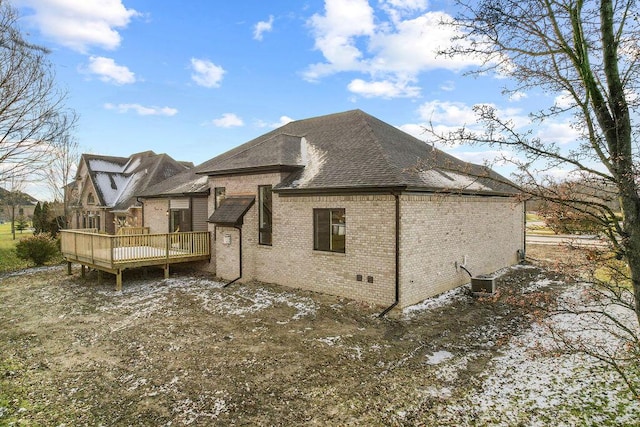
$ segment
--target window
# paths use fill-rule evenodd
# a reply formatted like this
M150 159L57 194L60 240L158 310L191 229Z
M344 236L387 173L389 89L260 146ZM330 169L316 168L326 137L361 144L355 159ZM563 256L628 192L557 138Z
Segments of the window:
M345 209L314 209L314 250L327 251L334 252L345 253L345 234L346 230L345 213Z
M216 187L214 190L214 210L218 208L223 200L225 199L226 190L225 187Z
M259 244L266 245L272 245L272 185L258 186L259 198Z
M95 199L92 193L89 193L87 197L87 204L95 204Z

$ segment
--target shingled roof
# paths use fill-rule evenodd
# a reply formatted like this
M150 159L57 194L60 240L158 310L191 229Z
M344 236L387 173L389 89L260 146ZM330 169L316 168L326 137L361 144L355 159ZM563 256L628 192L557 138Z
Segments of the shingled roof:
M100 205L108 207L115 211L123 211L136 204L135 195L146 187L156 184L190 168L194 165L187 162L179 162L165 154L157 154L152 151L146 151L127 157L118 157L83 154L82 159L85 163L90 177L94 185Z
M517 188L508 180L488 168L462 161L360 110L339 113L291 122L220 155L200 165L196 173L210 175L228 175L269 171L291 171L290 176L273 189L280 192L316 192L330 190L369 189L392 188L420 191L453 192L468 194L486 194L509 195L517 193Z

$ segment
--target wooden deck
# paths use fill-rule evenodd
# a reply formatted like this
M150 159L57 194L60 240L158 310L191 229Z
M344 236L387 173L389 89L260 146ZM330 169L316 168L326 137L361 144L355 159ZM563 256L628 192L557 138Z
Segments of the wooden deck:
M85 266L116 275L116 289L120 290L122 286L122 272L127 269L150 266L158 266L164 269L165 278L168 278L170 264L210 259L210 232L194 232L159 234L145 234L109 235L93 233L85 230L61 230L61 249L68 266L68 274L71 274L71 266L74 262L82 265L82 271L84 275Z

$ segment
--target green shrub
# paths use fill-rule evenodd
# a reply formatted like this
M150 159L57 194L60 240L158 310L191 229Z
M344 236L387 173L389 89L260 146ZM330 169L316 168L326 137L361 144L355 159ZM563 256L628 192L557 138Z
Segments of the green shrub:
M56 256L59 251L58 245L56 240L47 235L40 234L21 239L16 245L16 252L18 257L27 261L31 261L37 265L42 265Z

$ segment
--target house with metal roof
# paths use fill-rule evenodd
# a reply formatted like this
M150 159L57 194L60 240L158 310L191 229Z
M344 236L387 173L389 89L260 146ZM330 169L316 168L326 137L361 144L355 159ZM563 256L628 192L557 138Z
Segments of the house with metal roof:
M357 299L390 307L403 307L469 282L468 270L475 275L488 274L515 263L524 252L524 205L514 184L486 167L464 162L360 110L345 112L295 121L271 131L138 194L144 205L144 223L154 232L167 232L178 219L185 219L187 229L202 228L205 222L212 235L211 261L202 266L228 282L257 280Z
M71 228L92 228L107 233L114 234L120 226L142 226L142 207L135 195L149 186L156 184L193 167L193 163L176 161L166 154L157 154L152 151L145 151L126 157L119 157L89 154L82 154L74 182L68 186L67 194L72 208L71 219Z

